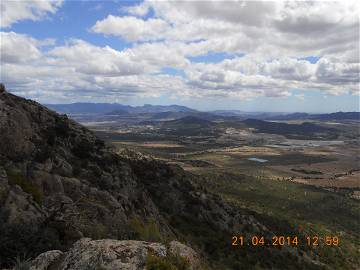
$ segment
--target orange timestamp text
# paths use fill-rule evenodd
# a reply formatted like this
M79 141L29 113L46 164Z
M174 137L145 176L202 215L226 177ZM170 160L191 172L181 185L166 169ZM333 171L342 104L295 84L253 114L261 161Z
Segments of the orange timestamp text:
M321 245L328 246L340 246L340 240L338 236L325 236L323 237L315 235L316 236L304 236L300 237L296 236L273 236L269 238L264 236L260 236L256 235L247 237L240 235L238 236L232 236L231 245L235 247L238 246L286 246L284 245L291 246L298 246L302 245L311 246L317 246Z

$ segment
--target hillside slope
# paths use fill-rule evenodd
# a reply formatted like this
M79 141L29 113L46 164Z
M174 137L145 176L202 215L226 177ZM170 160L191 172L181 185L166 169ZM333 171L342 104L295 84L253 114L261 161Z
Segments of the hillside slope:
M7 93L2 86L0 94L0 217L2 221L0 225L0 266L9 266L15 256L24 254L33 257L47 250L68 250L74 242L84 237L92 238L132 239L152 241L165 241L169 239L177 239L187 242L194 248L199 251L214 269L236 269L240 266L250 270L256 263L263 267L283 268L289 262L305 269L318 269L317 265L285 248L246 248L234 250L231 246L231 236L240 233L245 236L260 235L271 237L272 233L251 215L244 213L222 201L219 197L208 192L205 187L197 184L196 177L184 171L180 167L169 165L138 153L128 151L118 154L108 147L90 131L63 115L59 115L33 101L24 99Z
M338 132L336 129L332 128L323 127L319 125L307 122L300 124L293 124L274 122L266 121L255 119L249 119L242 121L247 127L255 128L257 132L275 134L283 135L289 138L298 139L321 139L319 138L328 139L336 139L338 136Z

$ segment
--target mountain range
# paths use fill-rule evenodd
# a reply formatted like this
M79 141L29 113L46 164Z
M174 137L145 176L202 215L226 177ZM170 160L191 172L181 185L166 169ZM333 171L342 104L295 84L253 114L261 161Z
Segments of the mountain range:
M174 105L166 105L168 106L160 105L154 105L146 104L142 106L136 106L124 105L116 103L73 103L71 104L45 104L45 106L56 111L60 113L73 114L105 114L114 115L125 112L130 113L149 113L172 112L195 112L197 111L184 106Z
M204 112L193 109L185 106L175 105L154 105L146 104L142 106L136 106L124 105L116 103L73 103L71 104L45 104L45 106L60 113L72 115L81 114L87 114L115 116L123 116L129 114L149 114L153 120L171 120L181 118L187 116L194 116L209 120L220 120L225 118L242 119L249 119L247 118L266 120L303 120L307 119L312 120L336 121L347 120L360 120L360 112L340 112L321 114L314 114L299 112L295 113L267 112L247 112L236 110L219 110Z

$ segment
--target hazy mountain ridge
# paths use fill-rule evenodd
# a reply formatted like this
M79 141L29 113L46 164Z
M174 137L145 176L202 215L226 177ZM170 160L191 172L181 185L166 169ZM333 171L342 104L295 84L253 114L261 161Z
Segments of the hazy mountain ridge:
M188 116L192 116L201 118L212 121L223 120L244 120L249 118L253 119L268 120L278 120L282 121L295 120L318 120L323 121L360 120L360 112L339 112L319 114L300 112L292 113L270 112L248 112L236 110L229 110L199 111L185 106L177 105L156 105L146 104L142 106L136 106L124 105L116 103L73 103L71 104L44 104L49 108L54 110L60 113L64 113L72 115L81 114L115 116L125 116L128 114L137 114L148 117L147 121L155 120L160 121L172 120L182 118Z
M275 122L265 121L257 119L246 119L248 120L242 121L247 127L254 128L258 131L256 132L284 135L289 138L314 138L319 137L320 134L324 134L322 136L328 139L336 139L338 135L338 130L331 128L323 127L319 125L312 123L306 122L299 124L292 124Z
M167 105L169 106L161 105L154 105L146 104L142 106L136 106L124 105L116 103L73 103L71 104L44 104L49 108L54 110L60 113L73 114L116 114L116 111L124 111L130 113L149 113L172 112L195 112L197 111L184 106L176 105Z
M307 119L316 120L330 120L328 121L335 120L360 120L360 112L334 112L336 113L320 114L299 113L294 113L269 117L265 118L265 120L303 120Z

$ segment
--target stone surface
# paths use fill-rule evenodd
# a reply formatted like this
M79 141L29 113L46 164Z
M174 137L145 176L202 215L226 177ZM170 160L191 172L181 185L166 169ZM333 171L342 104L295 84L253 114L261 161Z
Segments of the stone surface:
M48 173L49 172L36 170L32 172L33 183L34 181L40 189L41 188L44 194L47 195L51 195L59 193L63 194L64 192L64 188L61 181L60 176Z
M57 260L61 259L61 257L63 254L64 253L58 250L51 250L53 251L48 251L44 253L41 254L37 257L31 262L31 266L29 270L48 270L50 266L55 264Z
M190 269L196 270L197 268L200 264L200 258L199 256L192 248L185 245L177 241L171 241L169 245L169 252L173 254L174 255L179 256L184 258L189 262L191 267Z
M5 185L8 184L7 175L6 171L1 167L0 168L0 183Z
M6 198L2 206L2 210L8 214L7 222L11 224L14 223L30 223L35 224L39 223L42 219L44 214L41 208L35 203L30 195L26 193L18 186L14 186L8 189Z
M145 270L147 257L149 253L156 256L163 257L167 256L167 249L164 244L158 243L153 243L141 241L125 240L123 241L107 239L99 240L92 240L88 238L83 238L74 244L74 245L68 252L64 253L56 250L46 252L40 255L32 261L32 266L30 270L97 270L101 269L114 270ZM178 242L173 241L171 245L170 251L189 260L192 269L196 269L198 255L190 248Z

